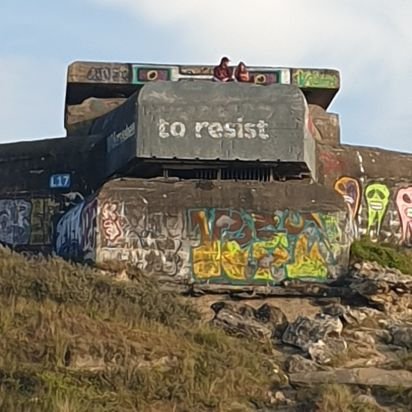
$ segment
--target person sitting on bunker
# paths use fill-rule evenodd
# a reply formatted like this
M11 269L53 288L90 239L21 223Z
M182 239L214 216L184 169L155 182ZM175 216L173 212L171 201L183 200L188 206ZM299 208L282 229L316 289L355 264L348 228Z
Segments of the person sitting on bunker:
M213 74L213 80L215 81L226 82L233 81L232 75L232 71L228 64L229 64L229 60L227 57L223 57L221 60L220 64L218 66L214 67Z
M247 71L246 65L242 62L240 62L237 67L235 71L235 79L239 82L251 82L251 76L248 70Z

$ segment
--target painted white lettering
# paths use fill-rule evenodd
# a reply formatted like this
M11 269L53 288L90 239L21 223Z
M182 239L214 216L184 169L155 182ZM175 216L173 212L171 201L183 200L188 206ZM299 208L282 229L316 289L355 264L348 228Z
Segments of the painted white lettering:
M134 121L133 123L128 126L120 132L118 133L114 132L107 137L107 149L109 153L111 151L120 145L127 140L135 135L135 130L136 126Z
M201 132L203 128L207 128L209 126L209 122L196 122L195 127L195 134L196 138L202 138L202 136Z
M221 123L217 122L214 122L210 124L208 128L208 132L211 137L215 139L218 139L223 137L223 128Z
M159 137L163 138L164 139L169 137L170 135L167 131L167 127L169 126L169 122L167 122L163 119L160 119L159 122Z
M257 137L257 133L255 129L253 129L257 126L253 123L246 123L244 127L245 129L245 138L248 139L253 139Z
M259 120L257 124L257 127L259 132L259 136L262 140L266 140L270 138L269 134L266 133L265 130L268 126L268 123L262 120Z
M237 119L238 124L237 122L236 124L237 132L237 136L238 138L242 138L244 137L243 130L243 118L241 117Z
M223 127L224 131L224 137L227 138L236 138L236 131L234 123L225 123Z
M170 131L172 136L177 137L184 137L186 133L186 126L181 122L175 122L171 124Z
M235 122L226 122L228 123L218 122L198 121L194 123L194 129L188 131L190 136L193 132L197 139L205 138L218 139L235 139L233 138L250 140L258 138L265 140L270 139L269 129L269 125L265 120L260 120L256 123L248 122L244 122L243 117L238 117ZM158 131L160 138L165 139L171 137L182 138L187 137L188 126L184 122L178 121L167 121L160 118ZM123 140L134 134L134 124L119 134L109 137L113 139Z

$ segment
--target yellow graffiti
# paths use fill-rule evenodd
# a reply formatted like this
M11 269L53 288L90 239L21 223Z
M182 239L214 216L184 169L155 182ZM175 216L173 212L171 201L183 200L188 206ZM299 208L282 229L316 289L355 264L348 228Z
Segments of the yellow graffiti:
M246 268L248 264L248 250L242 250L239 244L235 241L229 241L224 243L222 247L222 265L223 269L228 277L232 279L239 280L246 280Z
M205 244L200 246L193 249L193 267L194 275L200 279L206 279L220 277L221 275L220 260L221 262L221 246L219 240L214 242L205 242Z
M320 277L325 278L328 273L327 264L321 254L317 242L313 246L309 252L308 241L307 236L303 235L299 237L299 238L296 244L295 251L295 263L287 265L287 273L290 278Z
M285 234L278 234L274 239L260 242L256 242L253 246L253 257L258 263L258 267L255 274L254 279L259 280L266 280L270 281L273 280L272 271L272 267L279 268L285 264L289 259L289 254L287 249L289 245L287 235Z

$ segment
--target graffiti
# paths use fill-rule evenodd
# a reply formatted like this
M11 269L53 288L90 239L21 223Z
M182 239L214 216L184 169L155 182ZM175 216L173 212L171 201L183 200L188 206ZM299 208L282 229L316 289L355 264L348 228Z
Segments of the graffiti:
M185 253L182 249L182 239L184 227L182 216L164 213L155 213L149 214L123 202L113 201L105 201L102 206L99 218L102 238L101 260L116 260L127 261L149 274L166 274L170 276L176 276L182 267Z
M85 260L93 260L95 254L96 240L96 224L97 200L95 199L86 203L83 201L69 209L57 222L54 247L57 254L64 258L76 261Z
M65 209L66 205L63 201L63 204L51 198L36 198L31 201L32 206L31 223L31 232L30 245L51 245L53 237L53 219L60 211Z
M81 223L82 243L82 254L83 260L88 260L93 261L95 257L96 239L96 233L97 211L97 199L94 199L85 205L82 211Z
M402 233L401 240L402 243L410 246L412 243L412 186L410 186L405 188L399 189L396 198L396 204L398 211L399 216L401 223L401 229Z
M65 198L72 194L63 194L59 197L59 201L54 198L32 198L28 200L24 199L0 199L0 242L13 246L42 247L51 247L54 234L54 223L56 217L72 203Z
M339 87L339 79L338 75L322 71L316 70L304 70L301 69L297 70L293 70L292 75L293 84L297 85L304 88L330 88L335 89Z
M179 67L179 71L182 75L199 76L208 76L212 77L213 75L213 67L209 66L181 66Z
M191 252L192 272L195 280L223 282L277 282L285 278L326 278L328 274L328 266L335 262L337 248L333 247L327 233L334 233L333 241L343 242L341 231L332 227L339 224L337 218L326 221L325 215L315 214L303 214L290 211L277 211L272 214L257 214L239 210L213 209L197 209L188 211L188 236L197 241L197 245L193 246Z
M118 202L105 202L101 209L101 222L102 232L104 237L111 245L116 244L116 241L123 241L124 235L123 227L123 223L125 219L123 218L124 212L120 210L121 206Z
M356 220L359 210L361 202L361 190L359 182L355 179L350 177L342 177L336 181L334 188L336 192L340 194L343 198L348 208L349 214L349 218L348 225L349 233L355 238L359 237L358 236L357 224Z
M56 235L55 248L58 255L64 258L70 258L74 260L79 260L81 256L81 244L82 240L81 221L81 215L83 207L83 203L80 203L72 208L64 214L57 224L56 229Z
M19 199L0 199L0 242L9 245L26 245L30 242L31 230L31 221L30 223L32 208L31 203L25 200Z
M379 183L371 183L366 187L365 192L365 198L367 207L368 217L368 222L367 231L373 240L378 238L381 230L382 224L388 208L390 197L390 193L389 189L385 184Z
M118 133L114 132L108 136L107 141L108 148L108 152L112 151L112 150L121 145L121 144L134 136L136 132L136 126L135 122L134 122L129 125L125 127L125 129Z
M86 76L89 81L103 82L112 83L128 83L130 75L129 74L129 67L122 65L109 65L105 66L94 66L89 69Z

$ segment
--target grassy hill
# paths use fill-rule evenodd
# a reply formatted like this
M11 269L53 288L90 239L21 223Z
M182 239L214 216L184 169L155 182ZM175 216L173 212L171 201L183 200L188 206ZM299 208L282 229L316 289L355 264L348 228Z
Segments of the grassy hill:
M155 280L133 272L136 282L119 282L90 268L75 266L61 260L30 260L0 248L0 411L205 411L209 410L240 411L252 403L259 406L264 401L270 384L271 371L264 345L257 345L246 340L233 338L202 323L196 310L174 294L161 292Z
M131 411L197 411L263 411L278 410L276 406L270 406L271 395L287 386L282 380L283 372L276 369L277 356L271 344L242 338L232 337L202 321L199 311L179 295L161 290L156 280L128 267L128 276L133 280L125 282L109 275L111 270L104 271L69 263L59 259L27 258L0 247L0 411L54 411L58 412ZM330 410L330 404L342 411L374 411L379 410L354 401L353 387L326 385L298 391L297 397L306 408L296 410L319 411ZM407 252L362 241L355 243L352 249L353 261L369 259L401 269L411 269L411 254Z

